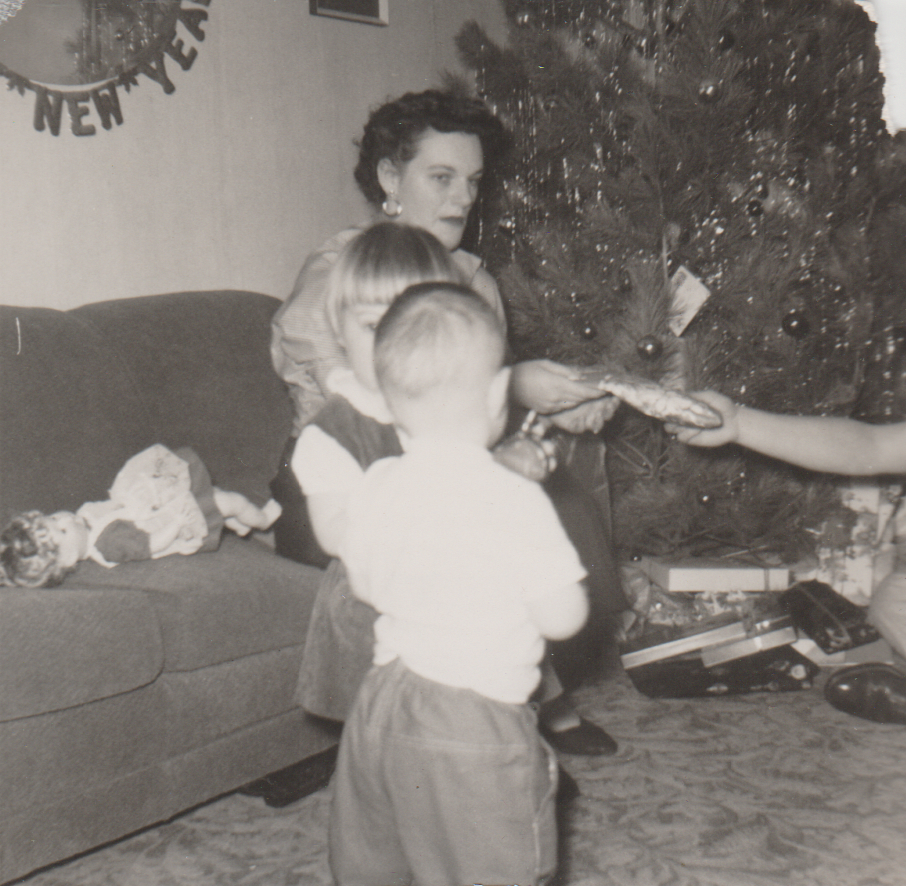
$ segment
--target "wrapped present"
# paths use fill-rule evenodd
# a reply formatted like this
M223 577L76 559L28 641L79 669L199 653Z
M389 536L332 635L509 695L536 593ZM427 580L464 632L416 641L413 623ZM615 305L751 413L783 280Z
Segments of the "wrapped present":
M899 533L897 524L906 519L899 505L903 493L902 486L870 482L847 482L840 487L841 501L846 510L845 519L830 520L822 529L816 550L817 568L798 577L817 580L828 584L839 594L859 606L868 606L873 589L893 568L895 539Z
M782 645L775 642L777 633L786 638L785 642L794 642L797 638L790 617L784 614L775 613L757 621L741 620L728 614L714 619L698 622L682 627L676 626L669 628L654 626L621 644L621 663L627 671L652 662L662 661L692 652L702 654L707 653L713 663L741 657L771 646ZM759 647L758 638L767 638L760 641L763 645Z
M707 667L712 667L716 665L753 655L758 652L795 644L799 637L797 630L790 623L776 627L772 626L763 633L759 633L742 639L704 648L701 652L702 662Z
M820 667L787 645L707 667L699 652L690 652L680 656L639 666L628 671L629 678L640 692L652 698L685 698L733 695L757 692L774 692L793 691L811 687Z
M785 591L790 583L790 566L767 565L730 558L683 558L673 559L654 557L642 557L638 565L654 583L667 592L752 592Z
M780 605L791 618L794 626L814 641L826 653L837 652L877 641L880 635L868 621L866 608L855 604L827 584L816 580L798 582L780 596Z
M895 664L896 660L893 650L889 643L882 638L876 641L834 653L826 653L810 638L801 635L791 646L798 652L822 668L833 668L855 664L874 663Z

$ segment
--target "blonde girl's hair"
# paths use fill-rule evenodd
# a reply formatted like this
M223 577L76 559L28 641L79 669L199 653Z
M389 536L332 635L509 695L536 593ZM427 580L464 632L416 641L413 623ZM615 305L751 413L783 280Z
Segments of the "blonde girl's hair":
M395 222L380 222L360 233L343 247L329 274L325 307L328 319L335 333L339 332L342 311L350 307L360 305L389 305L400 293L411 285L424 282L447 282L460 284L465 282L450 253L437 238L423 229Z

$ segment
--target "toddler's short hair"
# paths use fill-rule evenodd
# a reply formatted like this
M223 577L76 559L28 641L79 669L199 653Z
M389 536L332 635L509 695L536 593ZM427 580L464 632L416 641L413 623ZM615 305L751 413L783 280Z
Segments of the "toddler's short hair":
M389 404L399 398L412 400L453 383L465 385L473 383L477 374L492 376L503 364L505 352L505 334L497 317L490 305L470 288L462 284L433 282L411 285L393 302L376 328L374 352L376 377Z
M335 333L339 331L341 312L348 307L358 305L388 305L405 289L412 284L435 280L462 283L463 279L448 250L427 230L395 222L380 222L358 234L343 247L328 277L325 310Z
M30 588L58 586L70 569L58 565L58 547L48 526L48 517L40 511L27 511L13 518L0 535L0 583Z

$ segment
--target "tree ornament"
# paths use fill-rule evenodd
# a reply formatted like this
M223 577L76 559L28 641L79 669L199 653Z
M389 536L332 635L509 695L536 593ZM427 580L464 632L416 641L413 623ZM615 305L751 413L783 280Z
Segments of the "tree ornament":
M506 215L501 218L499 224L500 229L510 232L516 231L516 219L512 216Z
M722 30L719 35L718 40L718 49L722 52L728 51L733 48L736 42L734 34L728 30Z
M534 15L532 11L528 9L524 9L515 15L515 21L518 26L524 28L531 27L534 23Z
M596 338L598 333L596 328L592 324L588 324L583 327L582 332L582 337L588 340L593 340Z
M781 324L783 330L786 334L795 339L801 339L809 333L810 329L810 324L805 314L797 310L792 310L783 317Z
M901 325L893 326L890 332L891 338L893 342L896 352L901 353L906 349L906 327Z
M636 348L638 353L644 360L653 361L659 358L663 352L663 344L655 335L647 335L638 340Z
M707 77L700 82L698 90L699 99L707 104L715 104L723 97L723 85L720 80L712 77Z
M698 500L699 504L704 507L709 508L713 503L713 498L710 493L704 492L699 495Z
M679 246L682 239L683 233L682 227L677 222L669 222L665 225L664 232L664 237L669 250L674 250Z

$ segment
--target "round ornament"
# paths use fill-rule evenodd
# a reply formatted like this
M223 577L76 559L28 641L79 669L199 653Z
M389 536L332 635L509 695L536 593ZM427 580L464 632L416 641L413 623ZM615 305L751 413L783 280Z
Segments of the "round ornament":
M723 94L723 85L717 78L709 77L702 80L699 85L698 92L699 97L705 104L714 104L722 98Z
M733 33L728 30L722 30L719 35L718 40L718 49L722 52L728 51L734 47L736 41Z
M582 337L588 340L594 340L597 336L598 333L596 328L592 324L588 324L583 327L582 332Z
M644 359L652 361L657 359L663 354L663 344L655 335L648 335L641 338L637 343L637 353Z
M781 325L784 332L791 337L798 340L802 338L808 334L810 330L810 324L806 316L800 311L796 310L792 310L785 315L782 320Z

